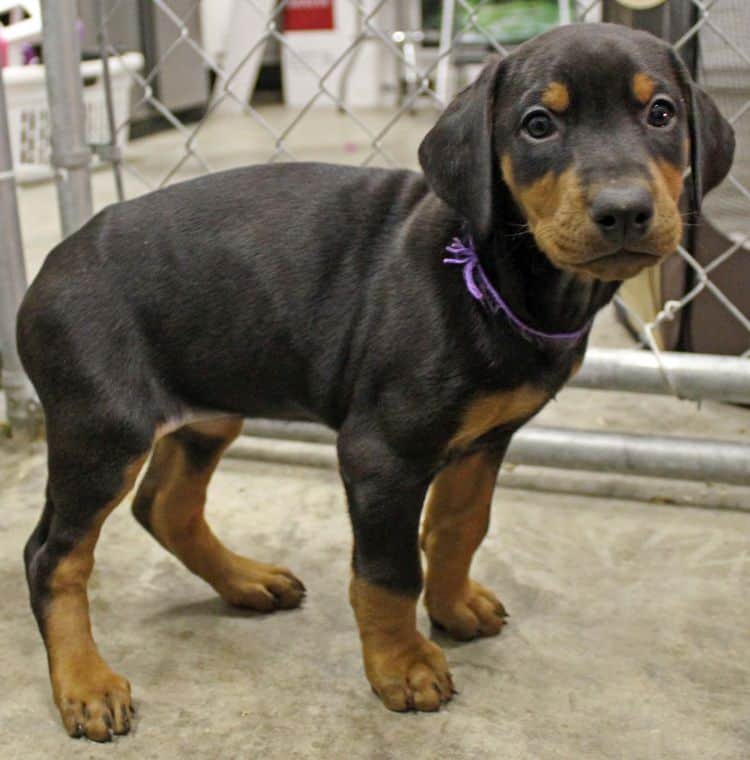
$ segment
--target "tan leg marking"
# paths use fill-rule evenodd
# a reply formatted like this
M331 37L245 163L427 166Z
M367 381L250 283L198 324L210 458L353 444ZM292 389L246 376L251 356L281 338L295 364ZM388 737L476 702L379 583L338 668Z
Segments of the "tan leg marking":
M177 437L166 436L157 442L151 463L141 488L144 498L151 499L149 527L159 542L184 563L187 568L210 584L224 600L233 605L265 612L296 607L302 600L305 590L303 584L286 568L255 561L232 552L223 545L206 522L204 512L208 483L224 451L239 433L242 425L242 419L229 418L189 424L191 430L215 440L215 449L208 454L199 468L189 461L189 453Z
M504 625L507 614L503 606L491 592L469 578L469 571L474 553L485 536L488 527L491 501L500 462L498 458L486 452L480 452L449 465L438 474L428 493L425 519L423 523L421 545L427 556L428 562L425 585L425 603L432 620L447 631L453 638L463 640L498 634Z
M399 711L414 709L421 711L437 711L443 703L450 700L454 692L452 680L444 654L438 646L421 635L416 628L416 598L403 596L371 584L354 576L350 585L350 599L360 632L366 675L373 689L388 709Z
M101 656L92 637L88 598L86 588L94 563L94 549L105 519L132 487L145 460L145 456L129 466L124 477L124 485L119 495L101 510L89 531L58 564L50 578L48 607L44 617L44 633L54 699L60 711L65 728L71 736L84 736L97 741L108 741L113 734L126 734L129 730L133 711L128 681L111 670Z

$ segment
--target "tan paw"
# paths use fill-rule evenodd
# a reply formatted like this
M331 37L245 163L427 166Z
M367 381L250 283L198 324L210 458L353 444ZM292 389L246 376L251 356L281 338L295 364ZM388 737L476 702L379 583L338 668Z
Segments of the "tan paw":
M396 711L416 710L421 711L438 711L442 705L450 700L455 692L445 656L437 645L415 632L413 643L404 646L402 642L391 648L365 649L365 669L374 692L378 695L388 709Z
M235 606L266 612L294 608L300 605L306 593L304 585L287 568L266 564L243 558L238 558L228 575L217 589L224 600Z
M434 595L427 597L426 603L432 622L438 627L445 630L452 638L463 641L473 639L480 636L491 636L499 634L506 622L508 614L502 604L493 593L476 582L469 580L462 592L454 599L442 599Z
M87 672L80 681L69 681L58 688L55 698L65 727L70 736L77 738L84 737L99 742L107 742L112 740L114 734L120 735L129 733L135 710L131 703L130 684L126 679L114 673L107 668L96 668L91 672Z

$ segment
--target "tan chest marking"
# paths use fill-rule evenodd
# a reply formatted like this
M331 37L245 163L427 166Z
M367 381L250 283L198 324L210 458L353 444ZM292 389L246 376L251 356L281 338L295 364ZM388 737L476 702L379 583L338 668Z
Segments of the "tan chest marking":
M521 420L537 412L549 400L549 393L543 390L526 384L510 391L502 391L482 396L471 402L464 411L461 423L449 444L449 449L462 449L494 428Z

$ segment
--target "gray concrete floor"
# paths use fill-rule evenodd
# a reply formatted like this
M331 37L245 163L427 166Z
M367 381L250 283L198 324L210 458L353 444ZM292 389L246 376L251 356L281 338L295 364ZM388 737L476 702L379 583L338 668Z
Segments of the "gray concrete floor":
M0 662L6 688L0 689L0 757L161 757L386 758L447 756L458 758L718 760L750 758L750 513L662 506L670 500L750 509L748 489L726 489L715 484L642 483L635 501L498 489L493 528L476 562L476 577L499 593L513 617L501 637L459 646L435 636L446 647L461 694L441 715L397 715L386 712L370 692L362 673L356 629L346 599L350 538L342 489L334 473L225 460L212 484L210 513L218 533L234 548L256 558L286 563L305 580L310 593L303 609L266 617L232 611L150 539L121 506L107 522L99 547L91 591L95 633L113 667L131 680L139 713L136 733L107 748L66 739L51 701L43 652L27 602L19 553L40 512L44 485L44 446L22 451L5 445L0 450L0 575L3 591ZM540 417L542 423L605 429L747 440L750 411L706 402L702 406L670 399L568 389ZM289 145L300 158L360 163L367 143L350 121L326 111L311 113ZM198 143L213 169L266 160L273 144L258 127L244 119L220 116L209 121ZM29 273L33 274L60 234L52 184L22 188L20 202ZM180 154L181 140L171 132L132 143L127 156L139 173L158 183ZM418 140L433 118L427 113L405 118L385 142L398 161L413 165ZM633 481L601 474L579 479L577 488L634 497ZM597 319L593 343L608 346L632 345L608 310ZM101 170L92 179L97 209L115 200L111 175ZM262 114L278 127L290 118L284 108L268 107ZM145 188L129 174L126 181L130 197ZM177 178L197 173L196 163L188 162ZM523 467L504 478L523 484ZM368 124L385 118L373 113Z
M124 504L109 518L100 541L91 592L95 635L112 666L131 680L139 713L134 735L117 739L114 748L66 738L50 697L44 653L28 607L19 549L38 516L44 483L44 453L41 445L33 452L3 452L0 486L0 580L3 590L0 662L5 687L0 691L0 757L383 758L428 757L587 760L745 760L750 754L750 596L750 515L497 489L492 529L475 563L475 576L498 593L513 617L500 637L459 645L432 633L446 649L460 693L440 714L401 715L387 712L369 690L362 671L357 634L346 598L350 538L343 493L335 473L225 460L211 486L209 515L214 527L232 548L258 558L287 564L305 581L309 592L302 609L265 616L235 611L223 604L204 583L187 572L137 525ZM424 613L419 613L422 631L430 631Z

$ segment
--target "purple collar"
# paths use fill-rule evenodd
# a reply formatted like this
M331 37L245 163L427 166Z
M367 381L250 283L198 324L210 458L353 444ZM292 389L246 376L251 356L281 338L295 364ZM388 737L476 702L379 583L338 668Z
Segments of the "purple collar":
M472 297L483 304L493 315L500 310L524 338L555 342L572 342L578 340L587 333L591 326L592 320L588 321L584 326L574 332L549 333L535 329L518 318L493 286L481 265L471 236L466 235L466 243L456 236L446 250L451 256L443 259L443 263L462 265L465 284Z

